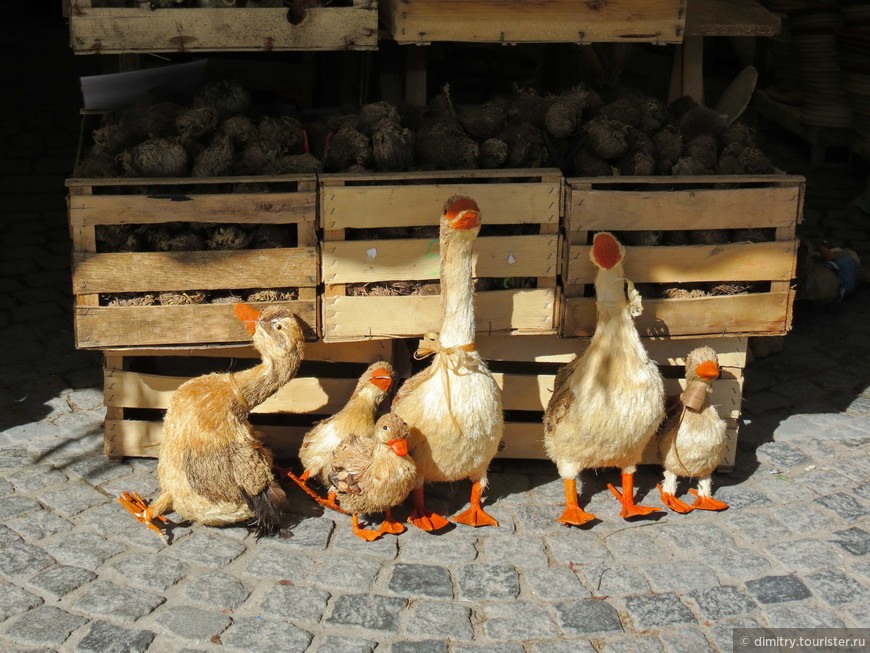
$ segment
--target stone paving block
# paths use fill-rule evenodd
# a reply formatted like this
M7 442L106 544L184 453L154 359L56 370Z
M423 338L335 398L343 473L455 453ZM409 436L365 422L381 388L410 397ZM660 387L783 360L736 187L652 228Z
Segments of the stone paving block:
M308 582L324 589L332 589L336 588L362 591L370 588L381 567L381 563L374 560L338 555L327 555L318 560L317 564L308 577Z
M22 541L21 537L11 529L3 525L0 525L0 548L23 542Z
M835 607L848 603L861 602L870 600L870 591L863 586L853 578L847 575L843 571L836 569L827 570L805 576L805 580L814 593L819 596L829 604Z
M466 536L449 538L442 536L434 536L430 534L421 532L413 532L417 529L413 529L403 535L399 542L399 560L406 562L432 563L436 562L446 565L473 561L477 558L478 552L476 547L477 537L473 536Z
M823 541L812 539L804 539L787 542L781 542L769 544L766 549L770 555L778 560L788 571L813 571L830 566L834 554L830 545Z
M834 514L810 502L801 502L794 505L782 507L776 510L778 515L794 534L805 535L819 531L828 531L838 525L838 519Z
M759 628L763 626L755 619L750 617L742 617L723 621L713 625L709 631L709 636L713 644L719 651L730 652L733 650L733 631L737 628Z
M4 429L0 434L4 435L13 443L30 443L40 440L53 440L61 436L63 430L51 423L45 422L31 422Z
M79 597L74 606L79 611L109 618L125 622L132 622L152 612L165 601L164 597L140 590L122 586L115 583L103 580L97 580Z
M550 567L546 568L533 568L520 572L521 586L525 589L522 591L544 600L562 600L576 598L586 598L590 596L590 592L585 588L576 575L570 569L562 567Z
M128 549L125 545L108 540L94 533L83 532L66 535L61 539L43 544L42 547L57 560L62 563L94 570L110 558Z
M852 492L866 500L870 501L870 481L864 482L853 488Z
M770 570L770 563L764 556L753 550L739 547L728 546L724 547L711 547L705 554L705 561L718 573L723 574L735 580L743 580L756 577Z
M29 579L28 583L34 587L48 593L58 600L72 591L91 581L98 576L92 571L77 567L63 565L50 568Z
M187 641L196 642L210 642L212 637L220 634L231 624L231 620L227 615L186 605L178 605L161 611L155 622L165 632Z
M746 485L733 485L718 488L716 492L716 498L728 504L731 510L737 510L752 506L759 506L770 505L773 503L770 498L758 490Z
M461 600L470 601L513 599L519 594L519 574L513 566L500 565L470 564L459 567L456 573L457 581Z
M779 539L789 535L789 530L783 523L791 523L786 519L779 520L776 516L782 516L782 511L778 509L775 517L771 510L762 508L754 511L748 510L739 511L728 515L728 520L735 532L739 532L743 537L753 543L770 539Z
M709 642L700 629L689 627L670 629L663 631L658 635L668 653L685 653L689 651L693 653L712 653L712 649Z
M189 600L218 610L234 610L244 602L250 594L250 590L238 579L228 574L219 571L217 572L208 572L189 581L186 588L186 595Z
M60 532L72 529L73 525L65 519L46 510L39 510L41 511L31 513L23 517L6 522L11 529L29 541L38 540Z
M867 507L860 503L850 495L842 492L836 493L816 498L815 502L837 513L845 522L853 522L867 515L870 511Z
M393 565L389 585L390 591L403 596L412 597L444 598L451 599L454 593L449 570L442 566L403 563Z
M73 630L85 624L88 620L80 616L75 615L53 606L41 606L35 608L18 618L6 630L4 634L6 638L19 643L31 645L60 646L66 641Z
M470 644L464 643L458 644L454 643L452 646L452 653L524 653L524 647L518 643L498 642L493 643L481 644Z
M102 490L108 494L116 497L125 491L130 492L134 491L147 500L155 498L159 495L160 489L159 481L154 472L146 472L142 470L137 470L132 473L101 484Z
M245 573L252 576L267 578L271 580L288 580L297 583L301 581L315 565L312 559L301 552L281 547L263 547L256 551L254 558L246 567Z
M843 628L844 624L841 618L835 613L823 608L813 605L778 605L767 607L764 612L770 628Z
M523 641L544 638L551 638L558 637L560 632L547 611L539 604L528 601L495 602L483 606L484 622L484 629L488 637L494 640Z
M337 597L331 614L325 621L329 624L348 626L355 626L369 630L385 632L397 632L399 628L399 613L407 605L407 600L399 597L391 597L374 594L345 594Z
M427 640L409 640L391 643L387 649L392 653L448 653L448 643L443 640L429 639Z
M335 527L335 522L326 517L307 517L303 520L291 528L292 536L282 542L284 545L309 549L317 549L321 550L326 548L332 533Z
M746 588L759 602L766 604L779 603L802 600L810 597L811 593L801 579L793 575L786 575L782 576L768 576L746 582Z
M759 460L775 466L781 469L789 468L801 465L808 465L813 463L813 460L804 454L799 448L783 442L767 442L759 446L756 451Z
M650 584L637 568L631 565L613 564L597 564L577 567L585 581L586 586L591 590L593 596L602 596L644 593L650 591Z
M242 554L246 549L245 545L223 536L200 530L193 533L188 537L172 546L170 551L173 556L188 563L213 568L223 568Z
M846 607L841 609L841 614L843 614L844 620L847 624L853 627L864 628L870 628L870 603L864 602L856 605Z
M755 475L752 480L753 488L773 499L776 504L791 504L797 502L804 503L818 496L818 490L812 483L808 484L803 481L803 476L792 478L782 473Z
M357 638L332 636L324 639L316 649L316 653L372 653L377 643L371 641Z
M543 540L539 535L495 534L482 537L480 541L480 550L486 557L487 562L491 564L512 565L525 568L536 567L546 567L549 563Z
M528 494L531 489L531 479L528 473L517 473L504 472L500 473L491 473L488 478L489 482L486 496L493 505L503 506L515 506L528 500Z
M81 458L65 466L64 471L68 474L73 474L93 485L101 485L110 481L130 476L133 468L122 462L109 461L104 454L100 453L95 455Z
M717 621L727 617L732 617L752 613L759 607L749 595L734 586L723 585L716 587L695 590L688 595L692 599L698 604L701 613L706 620Z
M87 411L99 409L103 406L104 397L103 388L100 386L87 388L73 389L67 395L67 400L72 407L76 410L85 410Z
M654 591L681 591L712 587L719 584L717 576L710 568L703 564L692 560L681 560L677 562L661 563L653 563L643 566L642 570L649 579Z
M844 529L845 530L835 531L831 540L836 545L853 555L859 556L866 555L870 550L870 533L862 529L855 527Z
M556 528L558 524L556 520L560 514L559 510L548 504L543 505L533 504L522 504L517 506L513 509L517 531L521 532L540 533L551 533Z
M581 636L622 630L622 625L617 611L608 601L597 599L579 600L558 602L555 606L560 626L564 634Z
M827 466L822 467L814 466L814 469L808 470L795 477L794 480L805 486L811 492L824 494L834 492L853 485L854 481L846 476Z
M76 647L76 653L144 653L151 644L155 636L153 632L146 630L133 630L120 627L105 621L98 620L93 622L89 631Z
M338 514L339 520L331 537L329 546L333 550L347 552L353 556L361 554L367 557L376 558L386 561L394 559L398 553L399 545L398 537L392 536L384 536L372 542L367 542L353 534L351 523L342 516ZM402 535L405 539L411 534L407 531ZM292 545L293 537L286 541Z
M9 582L0 582L0 621L4 621L11 616L26 611L43 604L43 599Z
M0 556L0 572L8 576L19 576L24 577L33 575L54 564L55 560L43 550L37 546L26 543L12 544L5 548Z
M48 465L29 465L7 475L7 479L13 484L18 491L23 492L29 492L54 485L67 482L68 478L63 472Z
M576 566L598 563L608 563L614 559L607 547L596 538L590 537L588 533L577 529L568 531L567 528L565 533L545 536L546 543L558 563L567 566L573 562Z
M108 498L83 481L78 481L61 488L44 492L36 495L40 502L68 517L76 514L88 508L108 502Z
M559 638L561 639L535 642L531 644L531 649L532 653L596 653L596 650L589 640L577 638Z
M653 628L684 624L695 624L696 620L689 609L682 603L677 595L668 593L659 593L659 594L639 596L630 596L626 598L626 608L638 629Z
M239 619L220 636L223 650L239 651L243 653L287 653L291 651L304 651L311 642L312 634L289 623L252 617Z
M265 597L259 609L263 615L296 621L319 623L326 609L327 603L330 597L330 593L322 590L288 584L277 583Z
M450 638L453 642L471 640L473 636L472 617L471 609L454 603L421 599L411 601L405 622L404 631L405 635L418 637L424 634L441 634Z
M651 635L641 636L633 635L635 636L625 636L607 640L602 650L606 653L664 653L664 648L662 642L656 637Z
M42 510L42 506L34 500L28 497L18 495L14 495L0 499L0 520L5 524L8 520Z
M0 497L4 497L9 495L13 493L14 489L12 485L8 482L4 480L0 480Z
M624 562L644 561L652 558L658 559L671 553L671 548L667 539L645 531L651 530L634 526L623 530L615 531L608 535L604 541L605 546L609 549L615 559Z

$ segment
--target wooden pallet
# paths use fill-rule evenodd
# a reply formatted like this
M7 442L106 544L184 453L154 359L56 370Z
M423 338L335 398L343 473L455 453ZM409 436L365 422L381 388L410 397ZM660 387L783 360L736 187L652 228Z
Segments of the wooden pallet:
M475 245L475 276L497 278L535 278L536 288L480 291L475 295L478 333L555 333L558 323L556 276L560 246L559 221L563 179L558 170L502 170L498 171L460 171L365 175L355 174L322 175L319 180L321 225L323 229L322 266L324 293L322 300L322 332L325 341L342 341L382 337L416 337L438 330L440 323L440 296L348 296L347 285L394 281L439 279L438 238L372 238L386 227L436 226L445 203L452 195L465 194L479 202L483 226L531 224L528 235L479 236ZM351 239L351 230L366 228L365 239Z
M771 175L765 176L671 177L640 177L628 179L577 178L567 180L565 219L568 245L563 271L565 296L561 335L567 337L592 335L596 321L595 298L586 289L594 280L594 267L589 258L590 235L599 231L694 230L719 229L770 228L776 235L770 242L678 246L626 247L625 275L635 283L670 284L700 282L763 282L770 287L763 292L684 299L643 298L644 313L634 320L642 335L675 337L784 335L790 329L794 294L791 282L795 274L797 247L795 228L802 216L804 177Z
M226 347L210 346L198 348L162 348L110 350L105 351L104 380L104 402L107 407L104 441L105 454L110 458L135 457L158 457L163 415L175 390L188 378L212 371L226 371L250 367L260 355L250 346ZM340 410L350 396L360 376L368 365L378 360L394 361L393 342L375 340L361 343L343 344L306 343L303 365L298 375L268 400L254 410L251 419L256 429L266 434L266 442L278 457L296 457L303 436L315 422Z
M73 242L72 269L76 342L78 348L100 348L238 342L247 342L249 337L227 303L172 306L100 306L100 294L298 287L298 299L284 303L307 324L310 339L317 335L317 287L319 268L316 232L316 192L314 175L270 176L182 179L178 178L69 179L69 223ZM96 225L136 224L149 225L170 222L255 224L270 223L291 225L296 231L297 247L224 251L97 253ZM274 189L269 192L243 192L248 184L267 184ZM233 192L224 190L232 184Z
M381 16L390 36L400 44L417 44L442 41L485 42L505 43L544 42L589 43L594 42L625 42L678 43L682 41L686 14L686 0L643 0L599 2L577 2L573 0L551 0L500 2L488 0L381 0Z
M75 54L171 52L323 50L375 50L378 42L378 0L354 0L351 7L324 7L311 9L301 23L294 25L289 22L287 8L173 8L152 10L145 8L93 8L91 0L66 0L69 4L70 42Z

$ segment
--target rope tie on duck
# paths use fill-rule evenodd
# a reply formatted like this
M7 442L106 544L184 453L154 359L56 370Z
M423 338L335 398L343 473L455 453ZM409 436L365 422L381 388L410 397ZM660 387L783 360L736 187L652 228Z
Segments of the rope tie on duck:
M434 375L440 368L440 373L447 403L448 411L455 426L459 429L459 425L452 411L452 404L450 391L449 372L459 375L468 374L474 372L477 365L477 359L468 354L477 351L475 343L445 347L438 342L438 334L431 333L424 336L413 355L416 360L424 360L430 356L439 355L433 360L432 369Z
M597 305L604 306L614 306L620 308L628 308L631 316L636 317L642 314L643 311L642 298L640 294L636 289L634 283L628 279L623 277L615 280L625 282L626 301L615 302L607 301L596 301Z

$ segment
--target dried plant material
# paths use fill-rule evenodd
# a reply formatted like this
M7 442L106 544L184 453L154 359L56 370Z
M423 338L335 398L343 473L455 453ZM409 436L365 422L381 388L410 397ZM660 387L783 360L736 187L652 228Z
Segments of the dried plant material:
M107 301L106 305L112 307L125 307L150 306L156 304L156 298L154 294L148 293L141 294L133 293L125 293L121 294L110 295L106 296Z
M267 117L261 119L258 125L258 139L282 154L304 154L304 137L302 124L297 120L289 116Z
M392 103L385 101L376 101L362 106L359 111L356 129L368 136L372 136L376 129L384 123L392 123L395 125L400 125L400 116L397 107Z
M92 138L96 148L100 151L112 155L116 154L129 147L135 144L138 139L136 134L132 133L120 124L106 124L92 131Z
M722 175L737 175L744 174L745 171L740 161L740 155L744 148L743 146L737 143L732 143L724 148L720 155L715 168L716 173Z
M650 155L643 152L634 152L621 159L617 167L621 175L630 176L647 176L655 174L656 168L656 160Z
M290 247L291 243L289 228L285 225L271 224L260 224L251 233L251 247L255 249L270 249Z
M167 251L201 251L206 249L205 243L202 237L198 234L191 232L183 232L171 237L168 243Z
M653 136L653 140L656 150L657 167L656 170L658 174L671 174L673 166L677 163L682 155L684 147L684 139L673 126L666 126Z
M384 121L377 125L372 132L371 141L373 166L375 170L387 172L407 171L412 165L414 158L414 134L408 129L403 127L396 122Z
M220 80L207 83L193 101L193 107L210 107L214 109L217 115L218 121L223 121L230 117L243 115L250 111L252 101L250 93L243 85L231 80Z
M149 138L174 136L177 132L176 123L178 117L185 108L180 105L170 101L164 101L149 106L142 110L142 114L143 128Z
M707 293L711 296L723 296L745 294L753 291L753 284L749 282L733 281L735 282L714 282L709 284Z
M400 281L392 281L368 283L347 284L347 296L398 296L421 295L435 295L440 294L440 283L435 280L428 281L404 280Z
M623 123L613 121L603 117L593 119L587 124L586 129L588 135L587 148L591 153L607 161L613 162L618 160L627 153L629 147L627 136L630 128Z
M242 174L268 174L268 170L272 169L277 166L277 162L281 155L280 151L272 144L266 142L258 138L248 143L243 152L235 168L236 172Z
M756 147L748 147L739 155L739 161L747 174L783 174L783 172L774 166L769 159L761 150Z
M703 230L693 230L689 232L690 242L695 245L702 245L725 244L730 242L728 229L705 229Z
M146 177L177 177L187 175L189 161L187 151L178 143L165 139L159 138L146 140L120 156L122 165L129 174Z
M217 134L209 145L196 156L191 171L191 177L216 177L230 174L233 168L235 152L230 138L224 134Z
M670 173L675 176L688 176L709 175L713 173L713 169L705 164L701 161L692 157L681 157L673 166Z
M218 124L218 116L216 111L213 107L207 106L189 108L180 113L176 120L176 128L179 134L185 137L197 140L201 139L208 135L215 130Z
M116 252L120 251L132 233L132 229L131 225L115 224L107 225L95 225L95 237L99 252Z
M687 112L700 106L691 96L686 95L675 99L666 106L666 113L670 122L674 123L680 120Z
M699 135L687 141L683 156L695 159L706 168L711 170L716 166L718 159L718 150L716 140L710 135Z
M506 118L510 123L517 124L525 123L537 128L543 127L544 120L551 100L540 96L535 89L518 89L510 100L506 113Z
M641 129L643 125L644 115L643 108L641 104L642 96L637 92L623 91L616 99L601 108L600 115L610 120L621 122L637 129Z
M234 146L238 148L243 148L250 142L255 139L258 132L257 128L253 122L249 117L241 115L237 115L228 118L221 123L220 130L230 138Z
M267 174L309 174L323 172L323 166L320 160L310 153L304 153L302 154L286 155L280 157L267 165L264 171Z
M689 299L700 298L708 296L706 291L699 287L683 286L664 287L661 292L662 297L670 299Z
M342 128L333 134L328 147L325 153L323 162L324 170L332 172L339 172L347 170L353 164L368 166L372 156L370 139L364 133L352 128Z
M575 174L585 177L612 176L614 173L614 169L610 163L596 156L585 149L581 149L574 158L574 170Z
M347 128L359 131L359 117L358 113L341 113L335 114L329 117L326 122L329 129L334 132Z
M754 146L755 137L752 129L744 123L738 122L734 122L727 129L721 140L723 149L730 145L735 144L743 148Z
M549 155L540 130L528 124L522 124L509 127L498 137L507 144L508 148L506 167L513 168L532 168L541 167L548 159Z
M161 305L193 305L205 303L206 298L206 293L202 291L188 291L184 292L162 292L157 295L157 302Z
M467 135L456 122L449 120L436 120L423 127L417 135L416 146L418 157L422 168L429 170L456 169L473 169L477 167L477 161L479 154L479 148L476 142Z
M641 108L642 116L640 128L643 132L649 135L656 133L667 123L667 113L665 107L658 99L648 96L641 96L639 100Z
M211 250L238 250L247 248L251 241L251 234L242 229L240 226L231 224L212 226L206 241L207 248Z
M499 138L489 138L480 143L479 158L479 166L483 169L493 169L500 168L504 166L508 156L508 144Z
M244 301L244 298L239 294L233 291L216 291L208 294L208 303L215 304L235 304Z
M728 125L724 117L707 107L697 106L690 109L677 120L675 124L678 130L688 142L698 136L706 135L718 139L722 137L728 129Z
M251 302L273 302L292 301L298 299L298 289L262 289L251 291L247 296L246 301Z
M730 243L748 243L771 242L775 240L775 228L744 228L742 229L733 229L730 233Z
M489 101L477 107L471 107L463 108L457 111L457 119L462 128L471 136L480 141L495 137L503 130L506 119L507 103L504 99L498 98Z
M86 178L96 178L115 177L120 175L121 171L115 156L109 153L92 148L89 154L78 162L73 173L73 177Z

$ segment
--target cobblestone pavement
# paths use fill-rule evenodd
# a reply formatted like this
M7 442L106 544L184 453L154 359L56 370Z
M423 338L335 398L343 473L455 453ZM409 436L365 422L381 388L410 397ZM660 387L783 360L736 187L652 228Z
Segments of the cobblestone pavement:
M353 536L346 516L313 513L302 498L292 493L302 519L289 539L256 540L243 528L177 527L171 546L131 519L114 499L121 489L156 495L155 461L141 458L109 463L102 454L101 358L72 348L69 265L63 181L70 171L78 134L76 76L82 71L66 52L64 24L42 20L40 57L17 29L4 37L4 71L18 92L4 96L6 118L1 127L0 327L3 341L0 405L0 651L110 652L234 651L526 653L601 651L729 651L733 627L761 625L775 627L870 627L870 338L870 294L866 289L830 310L799 309L783 353L750 362L746 373L745 410L735 472L715 477L716 496L732 506L724 513L667 514L657 522L624 523L604 483L617 478L613 470L585 475L583 501L602 519L593 528L572 531L557 525L563 487L549 462L495 462L488 502L502 527L477 530L462 526L438 537L414 531L368 544ZM461 509L469 488L459 483L432 487L435 509ZM812 172L808 198L825 178L848 197L850 172ZM644 504L654 504L658 469L643 469L637 476ZM57 96L45 98L46 78Z

